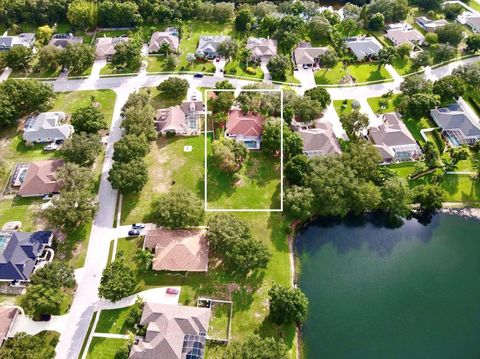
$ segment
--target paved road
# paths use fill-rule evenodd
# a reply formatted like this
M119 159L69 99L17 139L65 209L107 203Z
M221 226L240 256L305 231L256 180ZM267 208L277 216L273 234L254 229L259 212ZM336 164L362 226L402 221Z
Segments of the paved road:
M64 359L77 358L81 348L95 305L99 305L97 289L99 285L101 274L107 262L110 242L125 231L124 227L117 230L112 228L113 224L117 192L113 190L107 179L108 173L112 163L113 144L121 137L122 131L120 127L121 122L120 111L129 94L143 87L154 87L170 75L147 76L146 72L142 71L137 77L126 77L100 78L96 76L81 80L74 80L62 79L52 82L56 92L85 90L112 89L117 93L113 117L99 191L99 208L92 229L84 268L76 272L79 282L75 297L70 311L67 315L68 320L61 334L59 343L56 349L57 358ZM352 98L365 101L369 97L379 96L390 90L398 91L399 81L389 83L357 87L340 87L328 89L333 99L339 99ZM449 74L452 70L460 65L480 60L480 56L477 57L459 61L436 69L426 71L425 77L432 79L436 79ZM213 87L216 81L222 78L207 76L200 79L195 78L191 75L177 75L188 80L191 88L206 87ZM251 82L243 80L231 79L230 81L238 88ZM325 115L327 119L329 112L338 128L338 116L333 116L333 106L329 106ZM303 92L303 88L296 88L299 93ZM337 132L342 132L337 128Z

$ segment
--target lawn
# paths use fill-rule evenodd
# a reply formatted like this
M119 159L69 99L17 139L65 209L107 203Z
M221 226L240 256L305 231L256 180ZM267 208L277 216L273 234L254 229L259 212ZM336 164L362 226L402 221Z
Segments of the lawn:
M399 99L399 95L397 94L392 95L392 96L385 98L381 96L377 97L368 98L367 101L374 113L382 113L395 112L398 105Z
M346 99L344 100L334 100L333 103L335 109L338 115L340 116L343 114L347 114L351 112L352 110L352 105L354 100L350 99Z
M115 68L115 66L109 63L106 66L102 67L100 71L100 75L106 75L119 74L136 73L128 70Z
M53 70L49 70L38 72L34 71L35 67L35 62L33 62L32 65L28 71L26 72L22 70L18 70L12 71L12 72L9 77L10 78L22 78L26 77L31 78L57 78L59 75L61 70L61 66Z
M402 119L408 129L415 139L415 140L421 144L425 143L425 141L422 136L420 132L423 129L432 128L437 127L430 118L424 117L423 116L420 120L407 117L403 117Z
M404 58L396 57L393 62L392 65L395 69L400 75L405 75L409 73L414 72L415 71L411 68L412 62L410 57Z
M152 106L156 109L165 108L173 106L179 105L182 103L182 99L171 99L167 97L158 90L159 89L153 88L149 88L148 90L150 94Z
M320 69L314 72L315 81L317 85L336 84L340 83L343 78L348 75L352 76L355 83L362 83L366 82L386 80L392 78L388 72L383 66L379 68L377 63L357 63L346 66L340 61L333 69Z
M122 348L128 344L126 339L109 338L97 337L93 337L89 346L86 358L91 359L111 359L115 358L116 353Z
M209 324L208 333L207 333L210 338L220 339L228 339L228 331L229 321L231 309L231 303L226 303L214 302L212 305L212 313Z
M259 79L263 79L264 75L263 71L262 71L261 67L254 64L249 64L249 68L255 69L256 73L254 75L246 72L245 62L234 60L227 63L224 70L225 74L229 75L245 77Z
M203 198L204 153L204 136L186 137L179 136L172 138L160 137L152 144L150 153L146 156L145 160L149 169L149 180L140 194L129 194L123 197L121 220L121 224L146 221L151 207L152 202L156 194L169 191L174 188L187 188L197 193ZM192 146L192 152L184 152L184 146Z
M148 61L147 72L161 72L168 71L165 67L165 58L162 56L148 56L147 61Z
M125 322L134 307L135 306L130 306L122 308L107 310L102 310L94 332L101 333L126 334L131 331L135 328L127 326Z
M207 163L208 182L207 185L207 200L209 209L280 209L280 162L278 158L274 158L260 151L250 151L247 161L237 176L223 172L214 164L213 159L209 157Z

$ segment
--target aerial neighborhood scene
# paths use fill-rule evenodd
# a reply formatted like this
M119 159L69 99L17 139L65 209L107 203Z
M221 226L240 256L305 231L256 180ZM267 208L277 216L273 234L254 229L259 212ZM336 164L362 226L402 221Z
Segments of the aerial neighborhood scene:
M0 358L27 359L106 359L139 358L180 359L292 359L479 358L480 268L480 0L287 0L283 1L143 0L2 0L0 14Z

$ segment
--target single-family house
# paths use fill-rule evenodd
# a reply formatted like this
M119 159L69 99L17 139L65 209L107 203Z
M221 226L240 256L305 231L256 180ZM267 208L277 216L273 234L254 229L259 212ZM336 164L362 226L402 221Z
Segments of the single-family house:
M356 56L358 60L362 60L372 58L377 56L379 52L383 47L379 41L375 37L371 36L369 37L358 37L350 38L346 39L345 44L348 49Z
M44 143L53 142L59 140L64 141L70 137L73 133L74 129L72 125L64 123L67 115L63 112L46 112L27 118L24 128L23 139L28 143Z
M64 33L60 34L54 34L51 40L50 39L49 45L52 45L61 48L66 48L68 44L84 43L83 42L83 37L77 37L70 33Z
M219 56L218 51L219 45L224 42L232 40L230 36L218 35L216 36L209 35L205 36L200 37L198 46L195 54L199 57L203 57L207 58L212 59Z
M159 51L163 43L167 43L174 52L178 52L179 48L179 42L178 31L173 28L169 28L162 32L154 32L150 39L148 50L149 53L155 53Z
M469 26L472 30L472 31L476 33L480 33L480 14L467 13L469 14L464 14L463 16L465 24Z
M64 164L64 160L44 160L42 161L31 162L26 170L23 174L23 178L18 181L20 184L18 192L18 195L22 197L35 197L59 193L61 185L57 180L57 172Z
M389 25L385 36L392 41L395 46L398 46L402 44L407 43L413 45L421 45L425 42L425 37L417 30L413 28L407 23L403 23L399 24L395 24Z
M302 139L303 143L303 153L309 157L329 155L342 153L338 140L335 135L331 123L325 120L319 120L315 123L315 127L310 127L298 128L296 130Z
M268 61L269 59L277 54L277 40L262 38L249 38L246 45L246 48L251 50L253 59L255 61L262 61L260 60Z
M324 54L328 49L327 47L312 47L310 43L306 42L301 42L294 51L293 57L296 65L300 66L301 65L305 67L310 67L318 64L320 55Z
M111 62L113 56L116 52L116 45L120 43L126 42L130 39L124 35L120 37L101 37L96 40L96 49L95 51L97 59L104 59Z
M209 252L205 229L187 229L173 230L161 228L162 229L149 230L145 236L144 247L154 251L154 257L152 263L152 270L196 272L207 272L208 268Z
M243 142L248 149L260 149L261 137L263 130L263 125L266 120L263 116L249 112L245 114L239 109L231 109L228 114L225 133L225 137L233 139L238 142Z
M0 307L0 347L4 342L8 337L11 329L19 312L18 307Z
M51 246L53 235L51 231L40 231L36 232L0 232L0 282L28 282L38 262L40 257L46 248Z
M16 46L22 46L32 48L34 44L35 40L35 33L22 33L16 36L0 36L0 51L6 51Z
M480 121L479 117L469 106L461 96L457 101L457 102L444 108L436 108L430 111L431 116L436 124L441 128L443 137L454 147L466 144L472 145L473 144L480 140Z
M435 32L435 30L448 24L448 21L444 19L432 20L424 16L416 17L415 21L421 28L427 32Z
M145 337L139 340L138 344L134 344L131 349L129 358L134 359L147 359L151 358L172 359L203 359L205 350L208 327L211 315L211 309L207 308L146 302L143 309L140 325L146 327L146 332Z
M155 125L158 132L162 134L173 133L177 135L195 135L199 134L199 131L201 120L204 114L204 106L202 101L184 101L181 105L171 106L172 107L157 110L155 118Z
M420 147L401 119L399 113L388 113L383 115L383 123L378 126L369 128L368 133L369 137L380 154L382 158L383 162L409 161L414 160L421 156L422 152Z

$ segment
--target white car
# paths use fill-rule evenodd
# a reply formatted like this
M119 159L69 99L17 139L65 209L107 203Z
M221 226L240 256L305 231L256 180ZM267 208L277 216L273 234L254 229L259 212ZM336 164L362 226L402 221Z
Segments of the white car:
M53 151L57 150L59 146L53 142L43 147L44 151Z

